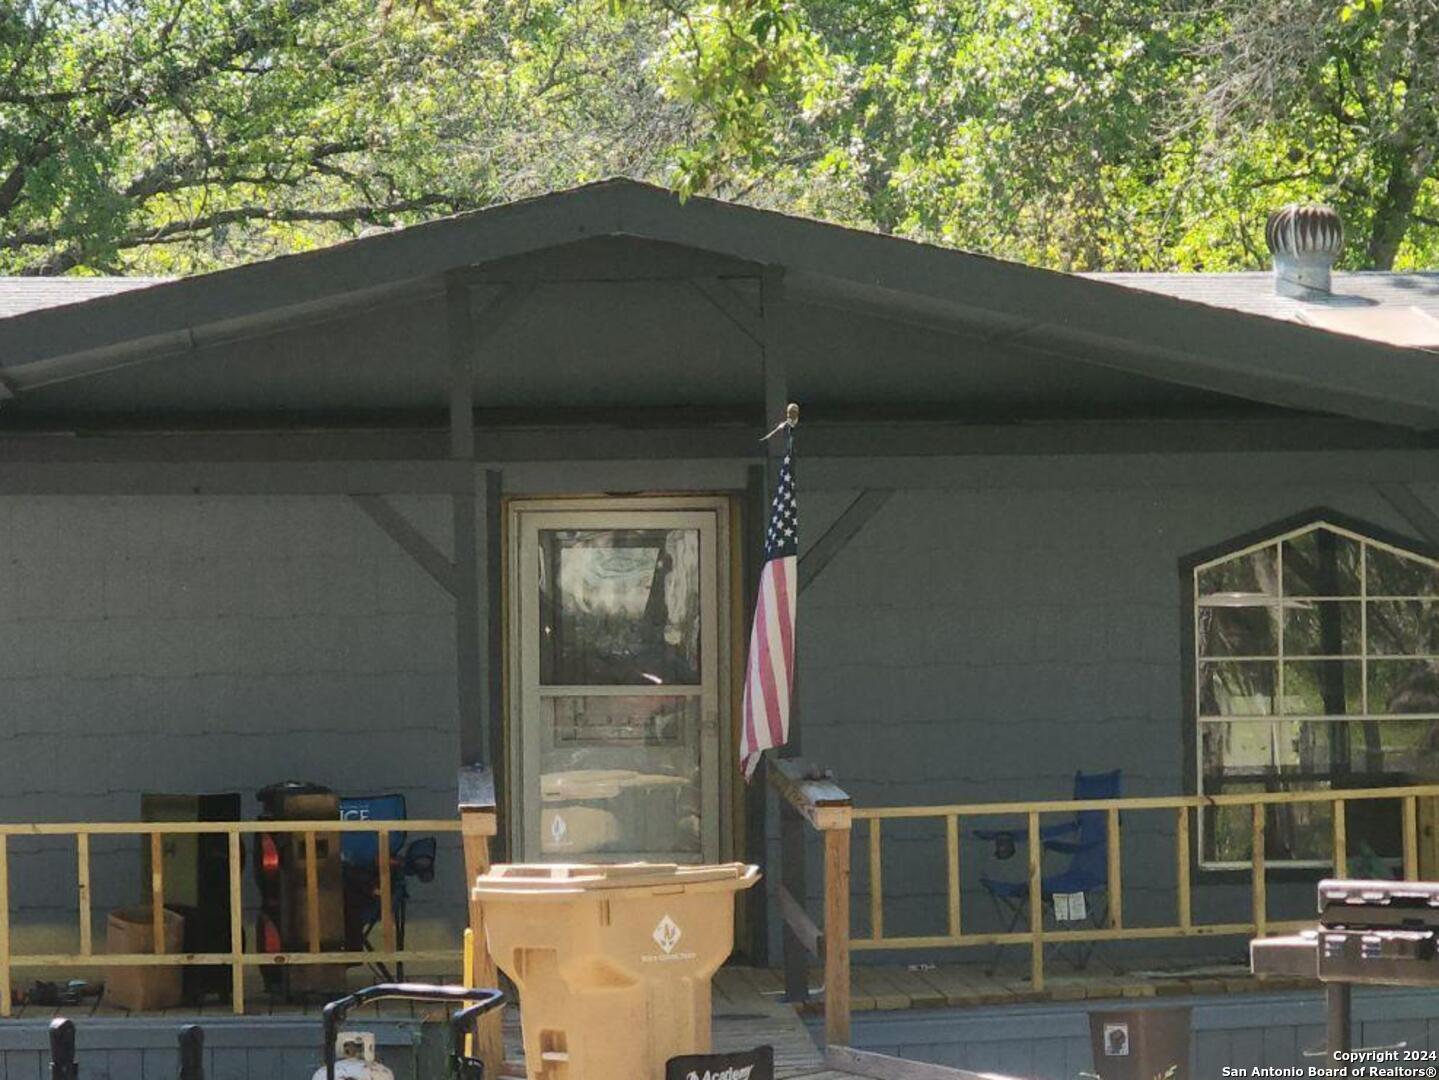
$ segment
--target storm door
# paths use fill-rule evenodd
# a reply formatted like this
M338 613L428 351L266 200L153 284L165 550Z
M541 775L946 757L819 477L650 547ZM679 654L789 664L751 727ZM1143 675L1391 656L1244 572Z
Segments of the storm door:
M726 535L723 505L691 498L636 507L626 500L516 505L511 517L512 587L511 654L516 664L510 735L517 851L528 861L715 861L719 855L719 774L722 654L720 537Z

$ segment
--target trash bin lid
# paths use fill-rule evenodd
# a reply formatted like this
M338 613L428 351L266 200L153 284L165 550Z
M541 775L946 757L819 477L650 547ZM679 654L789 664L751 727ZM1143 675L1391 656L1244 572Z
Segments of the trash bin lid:
M529 894L571 895L594 890L648 888L668 888L677 890L694 885L737 881L740 888L747 888L759 879L759 867L736 862L710 865L683 865L671 863L586 864L497 864L476 879L474 890L476 897Z

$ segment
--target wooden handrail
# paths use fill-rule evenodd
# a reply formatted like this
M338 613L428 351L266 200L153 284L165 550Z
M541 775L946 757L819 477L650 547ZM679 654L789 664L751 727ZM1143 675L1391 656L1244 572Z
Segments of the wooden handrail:
M160 966L229 966L232 973L232 1010L239 1015L245 1011L245 969L254 967L362 963L444 963L459 967L461 950L396 949L397 930L388 874L380 872L382 948L378 951L324 949L319 929L318 837L341 833L376 833L378 853L388 852L388 836L395 827L411 832L460 833L461 819L407 819L402 821L296 820L213 822L80 822L0 823L0 1017L11 1016L13 973L16 968L137 967ZM79 951L74 953L25 953L13 951L9 899L9 838L28 836L73 837L76 845L76 878ZM168 951L164 931L164 837L174 835L219 835L227 838L231 950L223 953L177 953ZM295 951L274 953L244 950L243 836L260 834L294 834L303 844L305 943ZM147 839L151 871L145 890L149 898L152 943L150 953L94 952L91 841L94 836L134 836Z
M1420 798L1439 796L1439 784L1343 790L1322 790L1200 796L1165 796L1100 798L1091 800L1050 800L878 807L853 807L853 819L943 817L954 814L969 817L1015 815L1024 815L1032 811L1044 814L1115 809L1125 811L1169 809L1182 807L1199 808L1231 806L1248 807L1255 804L1322 803L1344 800L1374 800Z
M768 766L771 786L814 828L821 831L849 827L852 802L848 794L834 782L830 774L798 759L772 759Z
M783 939L787 992L792 1001L807 998L807 972L809 955L822 963L824 976L824 1013L827 1045L846 1045L850 1037L850 963L851 799L828 773L797 759L770 758L767 762L768 781L781 798L781 875L777 908L786 930ZM824 922L821 928L809 916L803 905L804 824L822 834L824 863Z
M302 833L310 829L326 833L349 832L372 833L383 827L401 827L408 832L460 832L460 821L452 819L404 819L391 821L329 820L274 820L195 822L80 822L0 823L0 835L15 836L137 835L212 834Z

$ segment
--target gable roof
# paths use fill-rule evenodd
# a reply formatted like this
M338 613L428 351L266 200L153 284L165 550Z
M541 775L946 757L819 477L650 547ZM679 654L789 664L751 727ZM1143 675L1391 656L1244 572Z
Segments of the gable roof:
M192 357L211 345L271 333L300 321L354 316L398 298L434 302L449 272L478 266L494 280L546 273L525 260L609 238L700 254L724 273L783 273L785 300L805 309L817 330L823 313L944 337L952 364L991 359L989 378L1006 378L1032 394L1064 395L1055 374L1069 371L1099 400L1128 386L1172 387L1175 407L1213 396L1424 429L1439 429L1439 385L1434 354L1339 335L1286 321L1269 311L1234 310L1143 287L1150 282L1068 274L709 199L680 200L663 188L617 179L370 236L295 255L0 318L0 382L19 395L161 359ZM883 334L866 342L868 364L815 369L821 379L848 370L859 402L871 384L904 400L927 400L948 372L939 348L930 367L909 364L903 346L885 357ZM623 277L623 266L596 274Z

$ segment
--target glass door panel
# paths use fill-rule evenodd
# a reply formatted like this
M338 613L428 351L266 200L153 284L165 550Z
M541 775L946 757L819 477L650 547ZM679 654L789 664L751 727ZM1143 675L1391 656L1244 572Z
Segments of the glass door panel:
M704 861L718 858L719 603L716 512L520 509L517 514L519 667L518 776L522 797L519 844L524 858L563 861Z
M584 696L542 696L541 721L546 737L540 760L541 850L545 856L587 859L618 852L648 859L694 861L701 859L701 763L700 698L696 696Z
M695 529L540 529L539 534L540 680L543 685L700 685L700 588L699 531Z

